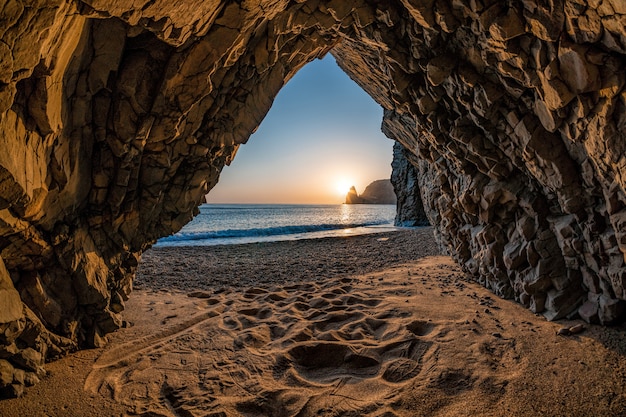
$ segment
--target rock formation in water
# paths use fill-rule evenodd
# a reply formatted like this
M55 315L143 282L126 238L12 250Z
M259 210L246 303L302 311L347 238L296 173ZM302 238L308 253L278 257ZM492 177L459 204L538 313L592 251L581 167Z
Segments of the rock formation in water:
M121 315L141 253L159 238L177 231L197 213L198 204L269 109L279 89L306 63L331 51L342 68L384 108L383 132L403 145L416 171L424 208L440 244L470 274L501 297L512 298L552 320L577 313L587 321L609 324L623 319L626 294L626 70L626 6L622 0L400 0L396 2L327 0L184 1L46 0L36 3L10 0L0 10L0 258L0 385L6 395L20 394L22 385L36 382L44 362L79 347L102 344L104 336L122 325Z
M345 200L345 204L360 204L363 202L362 201L359 197L358 193L355 186L351 186L351 187L346 196Z
M352 186L346 196L345 204L396 204L396 198L393 187L390 180L376 180L369 184L365 189L362 194L358 194L355 187Z

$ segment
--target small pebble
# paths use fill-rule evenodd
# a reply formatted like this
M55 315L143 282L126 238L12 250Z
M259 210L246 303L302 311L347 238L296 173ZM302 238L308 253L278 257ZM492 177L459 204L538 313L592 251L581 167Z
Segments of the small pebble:
M569 330L570 334L576 334L580 333L585 330L585 326L582 324L577 324L577 325L570 327Z
M562 328L557 331L557 335L566 336L570 335L571 333L569 328L565 327L563 328Z

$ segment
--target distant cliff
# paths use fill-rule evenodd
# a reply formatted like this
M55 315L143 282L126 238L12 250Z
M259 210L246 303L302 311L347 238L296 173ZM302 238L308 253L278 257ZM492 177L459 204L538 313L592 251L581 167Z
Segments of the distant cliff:
M353 185L345 198L345 204L396 204L396 196L391 181L387 179L377 180L369 184L361 195L357 193L356 189Z

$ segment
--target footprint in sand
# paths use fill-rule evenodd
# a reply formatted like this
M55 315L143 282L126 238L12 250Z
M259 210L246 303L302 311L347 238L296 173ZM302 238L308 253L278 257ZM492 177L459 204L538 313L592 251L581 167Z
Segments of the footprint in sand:
M433 343L423 339L435 329L435 324L420 320L411 320L411 312L392 309L373 315L367 309L378 306L384 301L361 293L349 294L340 289L312 297L306 302L298 301L295 313L305 327L296 333L280 332L284 353L276 356L274 370L283 369L275 377L286 374L290 369L301 380L309 381L316 386L350 380L356 383L367 380L384 384L402 384L418 376L422 368L422 359Z
M271 329L267 326L260 326L253 329L249 329L242 332L234 339L233 344L236 349L251 348L257 349L261 348L265 346L270 342L271 338Z
M242 324L240 323L238 319L231 316L223 316L222 319L222 328L226 329L227 330L239 330L242 328Z
M288 350L288 356L293 362L298 373L305 378L317 382L326 382L349 376L374 376L380 371L380 360L375 352L361 352L357 349L341 343L312 342L307 344L298 344Z
M340 283L310 284L266 289L250 288L241 293L197 293L198 305L211 310L186 319L182 316L169 318L168 330L102 356L88 385L92 391L109 390L116 397L124 390L128 404L151 415L192 415L225 416L229 415L264 416L330 415L338 410L370 410L357 415L395 416L388 411L371 412L373 404L391 403L405 385L424 375L425 363L441 330L435 323L417 319L404 306L380 296L380 291L362 291L354 281L348 280ZM460 389L465 381L461 376L443 375L430 381L433 386L451 382ZM136 390L148 386L143 392Z
M477 378L465 371L461 369L444 369L428 382L428 386L434 388L440 389L448 395L457 395L462 392L471 389Z
M435 327L434 323L430 323L425 321L416 320L408 324L406 328L416 336L426 336L432 332Z
M392 383L400 383L416 377L421 370L421 366L419 362L411 359L403 358L398 358L388 363L381 377L386 381Z
M268 318L273 315L272 309L268 307L264 307L260 308L251 308L238 310L238 313L248 316L255 317L256 319L263 320Z
M321 319L313 321L311 325L312 329L317 332L322 333L332 330L338 330L342 328L344 324L351 323L361 318L365 315L363 313L355 312L333 312L324 315Z

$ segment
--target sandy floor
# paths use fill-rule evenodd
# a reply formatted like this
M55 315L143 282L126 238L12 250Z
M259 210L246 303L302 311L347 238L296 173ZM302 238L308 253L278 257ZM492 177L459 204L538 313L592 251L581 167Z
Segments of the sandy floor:
M623 327L607 329L589 325L581 334L566 337L555 334L560 328L574 326L578 321L547 322L515 303L499 299L466 278L448 257L437 256L430 229L346 238L206 248L160 249L147 253L125 316L133 325L112 335L110 344L106 349L81 352L47 366L51 374L20 399L0 401L0 416L247 416L364 416L377 417L432 416L618 416L626 414L626 335Z

